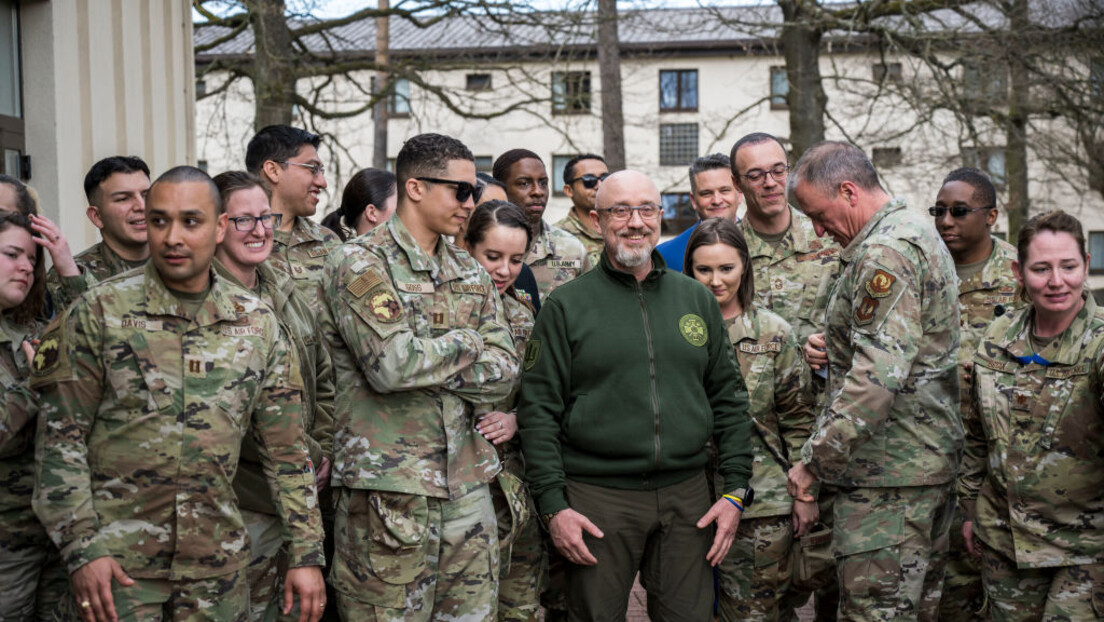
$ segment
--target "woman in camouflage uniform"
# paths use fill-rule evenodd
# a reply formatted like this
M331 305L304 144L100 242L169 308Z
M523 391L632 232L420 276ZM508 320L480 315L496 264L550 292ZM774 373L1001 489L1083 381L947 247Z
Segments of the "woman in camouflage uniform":
M537 621L542 578L544 573L544 554L534 503L522 481L524 469L517 432L516 387L510 398L479 418L478 430L497 447L504 468L491 492L498 517L502 559L500 575L498 621ZM524 212L514 204L503 201L489 201L478 206L469 219L464 236L465 247L491 276L499 293L519 357L522 356L534 323L533 307L515 293L514 286L532 241L532 235Z
M753 275L747 243L738 225L729 220L717 218L701 222L687 243L683 272L705 285L716 296L748 391L751 416L756 429L749 440L753 448L752 488L755 492L755 502L744 509L734 544L719 568L719 620L751 620L774 621L787 616L781 610L790 582L790 550L796 536L804 535L818 519L817 503L794 502L786 490L786 472L808 438L815 418L812 407L803 395L810 378L789 324L775 313L755 306Z
M967 444L959 481L959 494L968 519L962 531L971 552L982 557L982 579L993 621L1084 620L1104 618L1104 407L1101 400L1104 377L1104 313L1084 287L1088 277L1088 260L1081 223L1059 210L1034 217L1020 230L1014 272L1029 304L997 319L987 330L974 357L972 416L965 417Z

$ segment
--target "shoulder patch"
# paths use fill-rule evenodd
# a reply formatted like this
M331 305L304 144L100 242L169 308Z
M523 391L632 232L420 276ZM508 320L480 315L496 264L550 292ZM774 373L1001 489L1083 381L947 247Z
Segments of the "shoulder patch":
M855 311L854 316L857 325L866 325L873 321L879 302L870 296L865 296L858 307ZM867 287L871 287L868 282Z
M680 332L685 339L692 345L698 347L704 346L707 342L708 338L708 331L705 323L700 316L693 314L686 314L680 318L678 326Z
M402 307L391 292L384 288L379 288L368 298L368 307L373 316L381 322L390 324L399 321L403 316L403 311Z
M33 360L32 373L36 376L47 376L57 368L61 358L61 339L59 335L59 331L55 329L43 337L37 349Z
M383 283L382 278L373 271L369 271L362 274L348 284L346 288L348 292L358 299L364 296L367 292Z
M524 370L528 371L536 364L539 359L540 345L540 340L531 339L526 344L523 363Z
M892 287L896 280L895 276L884 270L878 269L865 285L866 292L873 298L880 298L887 297L891 293Z

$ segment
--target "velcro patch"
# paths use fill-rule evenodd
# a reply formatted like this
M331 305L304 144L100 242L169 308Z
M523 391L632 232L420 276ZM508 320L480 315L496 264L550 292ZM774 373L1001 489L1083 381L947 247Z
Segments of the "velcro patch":
M44 337L39 345L33 358L32 373L36 376L45 376L51 373L58 365L61 355L61 342L56 330Z
M526 371L530 370L536 364L539 359L540 345L540 341L531 339L526 344L523 365Z
M879 301L869 296L865 296L853 315L857 325L865 325L872 322L879 303Z
M308 257L315 258L327 256L329 253L329 249L325 246L318 246L308 250Z
M397 289L404 292L411 293L426 294L433 293L435 290L434 286L430 283L420 282L400 282L396 281L394 284Z
M358 299L364 296L367 292L383 283L382 278L374 272L365 272L356 279L347 285L346 289L351 294Z
M458 293L479 294L483 294L485 293L482 285L465 283L450 283L451 292Z
M878 269L865 285L865 289L870 296L874 298L883 298L890 295L892 287L896 280L895 276L884 270Z
M159 331L163 330L163 322L159 320L151 320L131 318L122 318L119 322L120 328L132 328L150 331Z
M382 323L393 323L399 321L403 315L403 310L401 304L397 301L392 293L386 289L380 288L374 293L370 297L368 301L368 307L373 316Z
M263 328L259 326L247 325L242 326L223 326L221 330L221 335L230 337L241 336L263 336L264 332Z
M570 268L577 269L581 268L581 260L551 260L546 263L551 268Z
M741 352L752 354L760 354L770 352L781 352L781 343L774 341L765 343L761 343L743 342L739 343L739 348Z

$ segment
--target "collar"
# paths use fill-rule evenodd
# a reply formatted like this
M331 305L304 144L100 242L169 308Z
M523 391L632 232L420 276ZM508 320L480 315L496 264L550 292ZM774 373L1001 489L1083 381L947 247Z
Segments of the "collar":
M462 278L464 271L453 247L445 240L444 236L438 236L436 251L436 257L431 256L420 247L399 217L387 219L386 227L392 238L405 255L409 264L414 271L428 272L431 278L440 283Z
M637 278L633 274L618 269L613 266L608 257L607 253L604 249L601 255L599 267L610 279L624 286L635 288L637 283ZM668 272L667 266L659 252L654 249L651 253L652 268L648 275L640 282L640 287L647 289L655 287L664 274Z
M1053 342L1045 350L1045 357L1051 364L1076 365L1081 361L1082 337L1089 329L1097 310L1097 306L1093 297L1083 292L1085 303L1068 328ZM1034 306L1029 304L1017 317L1018 325L1014 327L1014 331L1008 331L1014 337L1003 346L1011 356L1017 358L1030 357L1034 352L1030 340L1030 332L1033 326Z
M288 246L294 246L305 243L314 242L322 242L326 241L326 236L320 226L306 218L300 216L296 216L291 230L287 232L283 232L278 230L274 231L274 241L282 243Z
M194 320L197 326L206 326L225 321L236 321L244 308L230 300L225 290L225 286L220 284L224 280L210 267L211 287L206 298L198 311ZM189 319L185 310L178 300L166 287L152 262L148 262L145 268L146 312L150 315L172 316Z
M764 256L771 257L777 252L784 252L785 256L808 253L823 248L823 243L819 240L810 240L809 233L804 225L805 216L793 207L789 206L791 220L785 236L780 241L777 247L767 244L745 216L740 222L749 246L749 253L750 257Z
M851 262L858 249L880 224L882 220L886 219L889 215L907 208L907 204L903 198L893 198L883 206L871 217L860 231L845 248L841 250L840 259L846 262Z
M565 219L565 224L570 224L574 226L575 232L593 240L602 241L603 239L600 233L589 228L576 213L573 206Z

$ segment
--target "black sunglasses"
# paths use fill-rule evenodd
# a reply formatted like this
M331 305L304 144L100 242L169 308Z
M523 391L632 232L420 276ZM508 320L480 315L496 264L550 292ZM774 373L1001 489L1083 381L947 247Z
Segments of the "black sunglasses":
M941 218L949 211L952 217L957 218L961 218L972 212L993 209L994 206L982 207L968 207L956 205L951 207L937 206L928 207L928 213L935 218Z
M609 177L610 173L607 172L599 176L591 174L585 174L575 178L567 182L568 184L572 184L577 181L581 181L586 189L593 189L597 187L600 182L604 181Z
M475 203L479 203L481 197L484 189L482 185L474 185L468 182L429 177L416 177L415 179L425 182L445 184L456 186L455 199L463 204L471 197Z

